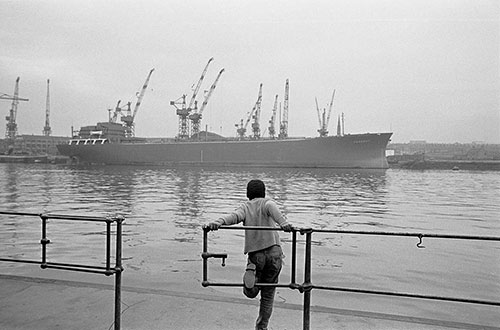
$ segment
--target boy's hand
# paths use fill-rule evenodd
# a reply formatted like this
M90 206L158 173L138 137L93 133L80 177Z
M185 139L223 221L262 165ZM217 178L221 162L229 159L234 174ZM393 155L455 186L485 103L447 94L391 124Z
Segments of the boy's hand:
M219 229L220 225L219 223L215 222L211 222L203 225L203 229L207 229L212 230L214 231Z
M293 227L290 223L286 222L280 225L282 226L280 226L285 232L289 232L293 231Z

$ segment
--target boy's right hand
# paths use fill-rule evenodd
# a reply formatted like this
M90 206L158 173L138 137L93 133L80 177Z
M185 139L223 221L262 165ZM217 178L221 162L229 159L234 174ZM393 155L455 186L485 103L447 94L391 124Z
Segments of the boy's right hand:
M219 229L220 225L219 223L215 222L212 222L208 223L204 225L203 224L203 229L207 229L212 230L214 231Z
M282 230L283 229L286 232L290 232L294 230L293 226L290 223L286 222L284 223L280 226Z

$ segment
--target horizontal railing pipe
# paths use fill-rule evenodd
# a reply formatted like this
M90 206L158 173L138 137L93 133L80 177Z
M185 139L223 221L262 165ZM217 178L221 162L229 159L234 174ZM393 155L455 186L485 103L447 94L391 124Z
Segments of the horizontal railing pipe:
M313 288L325 290L346 292L359 293L378 295L394 296L425 299L457 302L479 304L496 306L500 306L500 302L483 300L464 298L459 298L440 296L429 295L408 293L392 292L372 290L358 289L335 287L323 286L317 285L313 285Z
M365 235L388 236L414 237L431 238L453 239L476 240L481 240L500 241L500 236L486 236L468 235L446 234L417 233L411 232L394 232L372 231L360 231L338 230L313 229L313 232L324 233L346 234Z

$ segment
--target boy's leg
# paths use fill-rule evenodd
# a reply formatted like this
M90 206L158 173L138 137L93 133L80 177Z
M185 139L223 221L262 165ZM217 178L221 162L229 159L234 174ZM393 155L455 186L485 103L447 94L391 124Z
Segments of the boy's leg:
M261 295L259 313L258 317L256 321L256 325L255 330L267 330L270 318L272 314L273 309L274 299L276 288L274 287L262 287L261 290Z
M243 293L249 298L254 298L258 295L259 291L259 288L255 286L255 282L257 281L257 266L251 261L249 256L247 263L247 264L245 272L243 278Z
M265 250L266 264L260 276L260 280L263 283L277 283L282 266L282 251L280 246L274 246ZM266 330L272 313L276 288L277 287L261 287L261 294L259 314L256 324L256 330Z

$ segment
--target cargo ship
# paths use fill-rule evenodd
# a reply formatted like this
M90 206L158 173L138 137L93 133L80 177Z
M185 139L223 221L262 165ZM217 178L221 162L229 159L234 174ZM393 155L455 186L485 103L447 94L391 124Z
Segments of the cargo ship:
M289 80L286 80L285 89L283 119L280 118L280 133L276 139L274 125L276 117L278 95L276 95L268 138L261 138L259 123L262 94L262 84L260 84L258 98L245 124L236 125L239 138L227 138L199 129L203 111L224 69L220 70L199 109L195 100L208 67L213 60L211 57L206 65L189 102L186 101L186 95L169 103L175 107L179 120L179 133L176 138L157 139L137 138L134 132L134 119L143 97L154 69L150 71L139 95L133 112L130 107L130 101L122 110L119 100L108 122L101 122L96 125L82 127L67 144L63 144L56 146L61 155L68 156L72 162L90 164L129 165L200 166L217 166L331 168L367 168L382 169L389 168L385 152L392 133L343 134L339 120L336 136L328 136L327 126L333 104L334 90L329 108L328 117L317 108L320 125L320 137L312 138L288 138L288 108ZM246 127L253 118L252 129L254 133L252 137L245 137ZM123 125L116 121L119 115ZM191 134L188 133L191 120Z
M70 158L72 163L88 164L188 166L289 167L316 168L353 168L382 169L389 168L385 152L392 133L376 133L354 134L308 138L296 138L290 137L283 139L250 139L226 138L213 133L201 132L195 137L185 140L173 138L155 139L127 137L122 124L103 122L93 126L82 127L78 134L67 143L58 145L58 149L61 154Z

